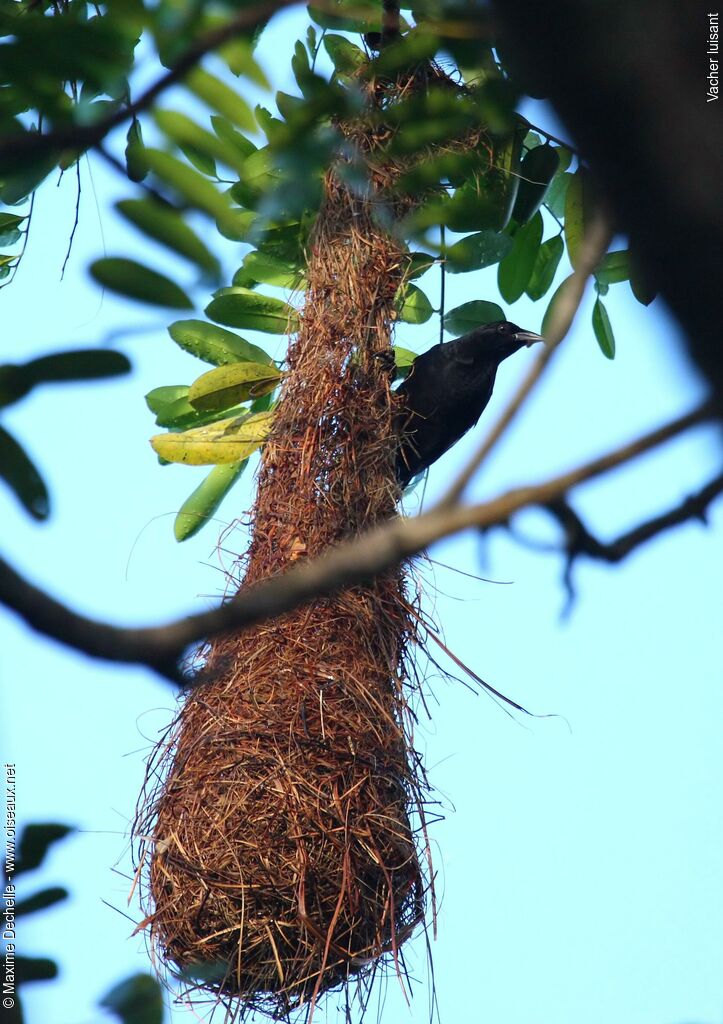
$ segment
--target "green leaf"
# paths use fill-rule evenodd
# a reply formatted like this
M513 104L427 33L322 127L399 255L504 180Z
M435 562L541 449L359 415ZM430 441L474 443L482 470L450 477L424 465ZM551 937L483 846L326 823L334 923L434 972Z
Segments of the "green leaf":
M2 364L0 368L0 407L8 406L20 400L26 396L33 386L33 381L29 379L24 367L13 364Z
M552 284L564 250L564 243L561 236L557 235L547 240L540 246L532 273L526 288L526 292L529 298L536 301L546 294Z
M544 202L546 207L558 218L563 218L565 211L565 207L568 188L573 177L572 173L558 173L553 180L547 192Z
M394 156L417 154L420 161L430 160L430 147L444 147L480 124L480 112L475 104L446 90L435 89L433 85L429 92L413 94L385 109L385 122L398 126L398 132L389 141L389 152ZM370 64L370 75L387 75L400 57L402 63L407 62L410 54L405 41L401 47L388 47ZM448 159L437 163L435 158L433 177L427 179L428 184L434 184L434 178L447 177L455 184L461 183L458 173L461 166L468 167L470 162L460 158L462 154L447 153ZM415 59L421 59L424 50L428 53L438 46L438 38L421 32L415 38L415 45L422 44ZM486 149L470 158L473 164L486 174L490 167L490 153Z
M243 265L235 271L230 284L235 287L241 287L253 290L255 289L258 283L252 274Z
M584 168L580 167L574 174L567 190L565 205L565 214L564 229L569 258L573 268L577 270L579 251L585 234L589 213L589 198L586 194L589 190L588 175Z
M151 198L121 200L115 204L117 210L146 235L199 266L202 270L214 275L218 275L220 268L219 262L177 211Z
M72 827L57 823L34 823L28 825L23 829L18 846L18 858L16 864L16 874L35 869L43 863L51 845L75 831Z
M111 257L98 260L91 264L90 273L99 284L118 294L149 304L181 309L192 308L193 304L184 291L167 277L132 260Z
M203 374L190 386L188 400L194 408L203 411L217 411L229 409L249 399L255 399L273 391L281 379L281 373L275 366L250 362L241 362L218 367Z
M520 224L526 224L539 209L554 177L559 168L558 150L548 144L531 149L523 158L520 168L520 182L512 216Z
M504 230L511 217L519 186L519 169L522 146L525 130L518 126L509 136L496 142L493 157L492 167L488 176L486 184L487 195L497 210L496 222L489 225L479 225L483 227L491 227L499 231Z
M210 423L227 416L229 411L225 410L217 414L204 413L194 408L185 396L168 405L166 409L156 417L156 425L176 431L189 429Z
M381 29L381 9L379 5L371 0L336 0L327 8L318 8L311 4L308 8L309 15L316 24L323 28L332 28L338 31L356 32L361 33Z
M62 887L50 887L36 893L26 899L17 902L15 910L16 917L29 914L46 909L58 903L66 900L69 895L68 890Z
M253 56L253 45L243 38L239 36L224 44L218 51L219 55L226 63L232 73L238 77L243 76L261 88L267 90L271 88L269 81L265 73Z
M219 115L212 115L210 119L214 131L221 140L235 147L241 156L245 158L251 155L257 148L255 144L235 129L229 120Z
M3 68L5 74L12 72L13 80L21 82L43 106L48 105L52 109L60 105L53 93L68 80L83 80L89 89L110 94L132 62L134 45L137 41L137 32L130 32L111 17L78 17L78 9L73 9L58 17L46 18L40 14L28 12L28 17L9 17L3 10L3 17L13 24L13 28L4 28L4 33L12 32L14 43L4 45Z
M610 360L614 359L616 349L614 337L608 314L600 298L598 298L595 303L592 314L592 323L595 336L602 353Z
M595 271L595 277L606 285L617 283L628 280L631 272L630 261L630 254L628 250L618 250L605 254Z
M542 146L544 142L541 136L536 132L531 130L524 136L523 145L525 150L530 151L534 148Z
M204 421L199 413L188 402L188 394L189 388L186 384L175 386L163 386L153 389L145 395L147 405L155 415L155 421L158 426L176 429L185 429L189 427L199 425Z
M139 119L134 119L128 129L125 154L127 173L130 180L136 182L142 182L147 175L149 168L147 160L145 147L143 143L141 125Z
M163 1024L164 1012L163 992L159 982L150 975L139 973L114 986L103 998L98 1005L118 1017L123 1024Z
M270 111L261 105L257 105L254 110L255 119L258 125L266 136L269 144L282 144L282 140L286 139L286 129L283 121L273 116ZM263 147L264 151L268 150L268 147Z
M301 268L305 268L307 264L305 247L307 242L309 223L306 221L301 223L297 222L288 223L275 227L269 227L261 232L261 240L256 244L259 251L295 264Z
M477 327L506 319L504 312L498 304L482 300L472 300L450 310L444 317L444 329L449 333L461 336Z
M207 316L217 323L275 334L285 334L298 330L298 314L294 308L282 300L262 295L245 288L234 287L221 289L215 293L214 298L205 310Z
M426 205L411 215L412 221L418 220L424 227L425 220L432 224L444 224L457 233L476 229L483 230L496 230L502 222L504 214L493 197L488 192L479 190L474 184L470 183L457 189L451 199L433 197Z
M51 980L57 977L59 972L58 966L52 959L41 957L16 956L15 980L18 986L34 982Z
M243 338L214 324L193 319L173 322L167 329L173 341L186 351L203 360L218 366L246 361L268 365L273 363L271 357L261 348L247 341Z
M6 406L25 397L33 387L41 384L106 378L125 374L131 370L130 361L121 353L104 349L81 349L37 358L24 364L7 364L0 366L0 406Z
M547 339L549 336L549 331L555 309L561 297L568 288L572 279L573 275L569 275L561 283L554 292L543 317L540 333Z
M558 155L559 163L558 173L566 172L572 162L573 152L566 146L560 146L555 149Z
M411 284L406 284L401 287L398 293L396 302L399 319L406 323L419 324L427 322L433 314L433 308L426 294L416 286Z
M406 377L411 369L413 363L419 354L403 347L395 344L393 349L395 360L395 379Z
M0 245L13 245L20 237L21 233L18 227L27 217L6 213L0 214Z
M312 25L307 26L306 45L309 52L312 57L316 52L318 43L317 42L318 36L315 27Z
M401 72L407 72L417 64L422 64L432 59L440 48L440 39L437 33L422 25L417 25L399 36L383 47L371 63L371 72L376 76L393 76Z
M243 206L257 207L260 201L279 185L282 177L278 159L268 145L253 152L244 162L241 172L241 180L231 188L231 196Z
M189 150L213 159L199 168L205 175L216 176L215 160L222 162L238 173L242 173L247 156L241 153L238 147L224 140L217 134L208 132L195 123L192 119L181 113L165 110L157 110L154 114L154 119L161 130L182 149L188 157Z
M639 303L647 306L653 301L656 296L657 292L652 286L648 277L641 269L637 261L631 257L630 264L630 286L634 296Z
M511 166L508 158L519 152L510 132L495 140L491 149L489 145L463 153L448 146L485 123L478 102L432 86L427 94L414 93L385 110L385 120L399 127L398 135L389 142L391 155L416 155L418 161L431 164L431 173L427 176L418 162L411 178L404 177L409 184L421 183L432 184L445 179L455 186L471 185L480 193L489 192L492 207L503 206ZM391 59L393 51L390 47L371 66L372 73L378 72L380 64ZM439 40L434 37L419 35L417 41L436 46ZM498 208L498 217L503 218L504 210Z
M306 109L306 101L301 97L294 96L281 91L277 91L275 98L277 109L286 122L290 121L298 114Z
M259 219L258 215L252 211L233 209L229 209L217 219L216 224L219 231L224 237L233 241L248 241L256 232Z
M303 283L303 277L297 264L291 261L287 261L269 254L255 250L247 254L243 261L242 268L250 277L253 281L285 288L296 289ZM234 286L242 283L234 278Z
M198 66L186 76L185 83L197 96L218 113L229 119L232 123L243 129L254 132L256 127L251 109L242 97L234 90L217 78Z
M244 470L248 463L247 459L241 462L215 466L200 484L184 502L176 516L174 524L174 533L176 541L181 542L195 535L212 519L223 500Z
M168 462L194 465L225 464L243 461L264 443L272 427L274 412L264 412L256 414L245 414L220 420L210 425L199 427L180 433L167 433L152 437L150 442L155 452Z
M276 403L273 396L273 392L268 392L268 393L253 401L250 406L250 411L253 413L266 412L274 408Z
M210 412L204 412L193 407L188 400L189 386L182 386L182 393L177 397L163 402L156 392L163 392L166 388L156 388L145 397L148 405L152 400L159 408L155 419L156 425L176 431L184 430L209 424L232 414L237 415L250 411L246 408L241 407Z
M37 520L45 520L50 513L49 495L45 484L38 470L25 451L12 435L0 426L0 479L4 479L7 484L28 513Z
M179 141L177 145L190 164L206 176L214 179L218 178L218 174L215 159L206 152L189 144L185 144Z
M336 72L342 75L351 75L360 68L368 64L368 59L364 51L344 37L337 34L329 33L324 36L324 46L334 67Z
M228 197L217 190L215 186L202 175L169 153L154 149L146 149L145 155L149 168L161 179L192 205L206 212L220 221L230 212L230 203Z
M445 258L445 265L447 270L452 273L462 273L481 269L494 265L506 256L513 244L509 235L489 230L485 230L467 236L446 249Z
M517 301L523 294L531 278L536 262L541 243L544 226L539 210L530 221L519 228L515 234L511 249L498 266L498 285L501 296L508 304Z
M304 96L309 83L309 79L313 77L308 54L302 42L297 40L294 47L294 53L291 60L292 71L298 86ZM310 8L308 13L312 14Z
M24 160L22 166L11 172L4 173L2 182L0 184L0 202L10 206L16 205L24 201L30 194L36 190L52 170L56 168L59 155L57 152L47 156L33 159Z
M185 385L165 386L154 389L146 395L146 403L155 415L155 421L157 425L175 430L183 430L205 424L221 418L221 415L205 414L194 408L188 400L189 387Z
M189 387L186 385L169 385L158 387L146 394L145 399L147 405L151 412L157 415L162 415L169 406L180 399L187 398Z
M414 280L420 277L430 269L437 263L437 258L425 252L416 252L409 254L409 261L405 273L406 280Z
M63 382L107 378L127 374L131 369L131 364L128 358L122 353L106 349L79 349L65 352L58 352L47 356L39 357L25 364L25 369L32 377L34 384L56 382Z
M260 42L265 29L269 22L270 18L267 18L260 21L250 32L250 43L253 51L255 52Z

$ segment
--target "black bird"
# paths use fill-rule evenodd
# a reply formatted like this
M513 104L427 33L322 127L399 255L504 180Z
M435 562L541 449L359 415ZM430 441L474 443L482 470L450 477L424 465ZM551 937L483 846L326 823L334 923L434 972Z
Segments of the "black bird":
M523 347L544 340L540 335L524 330L509 322L501 321L480 327L448 343L437 345L416 359L409 374L395 392L402 402L395 424L401 443L397 453L396 473L399 484L404 488L412 478L432 464L474 426L491 398L498 366L503 360Z

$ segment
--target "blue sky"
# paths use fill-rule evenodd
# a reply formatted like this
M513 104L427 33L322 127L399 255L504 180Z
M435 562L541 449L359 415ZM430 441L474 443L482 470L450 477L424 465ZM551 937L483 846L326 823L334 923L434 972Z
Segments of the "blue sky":
M433 956L441 1021L541 1024L716 1024L723 1015L723 926L720 725L723 708L720 637L723 511L717 507L707 529L693 522L653 542L616 568L580 564L575 574L580 596L569 621L562 623L561 559L529 552L501 533L484 542L472 533L437 545L418 573L449 646L492 684L535 711L562 717L512 720L490 700L452 681L431 678L433 721L422 721L417 738L447 817L432 832L441 904ZM98 290L85 271L92 258L123 253L168 270L168 256L126 230L109 205L132 190L95 159L83 163L81 221L65 281L58 280L73 216L73 176L42 188L28 253L14 285L3 293L4 359L19 361L57 348L99 344L112 328L150 326L119 343L135 362L133 376L115 382L41 389L8 412L8 424L25 442L53 487L54 515L45 527L27 521L4 490L0 494L7 555L33 579L87 613L124 623L151 622L210 605L224 589L222 565L245 546L242 530L233 532L219 553L213 526L180 547L172 536L173 514L204 470L158 466L146 440L155 431L142 396L158 384L190 382L203 369L165 337L166 311L140 310ZM174 692L144 670L104 666L42 641L2 614L4 756L17 764L20 820L62 820L81 830L54 850L42 871L25 885L65 884L74 896L66 905L20 923L22 951L57 958L63 967L59 981L26 989L29 1024L89 1024L109 1019L94 1004L113 983L149 965L142 941L129 937L139 908L127 905L129 864L125 838L150 746L173 712ZM692 407L705 391L681 355L678 333L659 302L643 310L620 283L607 298L620 353L612 364L600 356L589 325L591 294L547 379L473 485L477 498L568 468ZM612 475L579 489L575 505L601 537L613 536L701 486L719 467L718 439L711 428L701 428ZM434 467L424 501L433 501L500 411L534 353L522 353L504 365L483 424ZM408 948L416 999L407 1011L394 978L388 983L382 1021L425 1022L430 1016L425 944L422 938ZM289 87L281 55L304 29L305 17L294 12L278 18L262 43L261 60L282 87ZM494 272L447 278L447 307L473 298L497 299ZM220 511L219 529L250 506L253 482L249 474ZM437 322L417 329L399 328L398 341L420 351L436 341ZM508 309L511 320L537 330L545 307L523 300ZM556 532L543 514L529 512L517 524L526 534L554 541ZM471 579L435 562L508 583L500 586ZM436 304L437 280L430 274L421 283ZM244 253L225 248L230 273ZM192 1021L191 1012L176 1008L169 1021ZM330 1008L318 1020L337 1020Z

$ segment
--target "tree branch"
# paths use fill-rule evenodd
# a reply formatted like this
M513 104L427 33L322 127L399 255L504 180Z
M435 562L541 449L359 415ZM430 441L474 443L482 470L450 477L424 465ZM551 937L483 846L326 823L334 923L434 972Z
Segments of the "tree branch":
M291 5L297 0L261 0L252 8L244 8L228 21L206 33L184 53L168 71L161 76L134 101L92 125L77 125L47 133L29 131L7 135L0 139L0 161L8 158L39 157L54 151L62 151L68 149L79 149L84 151L97 145L114 129L151 106L156 99L171 86L179 82L209 53L217 49L243 31L254 27L278 11Z
M505 523L519 510L530 505L549 505L579 484L604 474L713 416L712 403L706 403L695 410L615 450L545 482L511 490L487 502L473 506L441 505L415 518L397 518L282 575L270 578L241 592L212 611L189 616L158 627L123 628L81 616L24 579L8 563L0 559L0 601L22 618L31 628L70 647L106 660L144 664L176 682L181 679L180 662L188 646L208 637L233 630L246 629L265 619L287 613L305 602L330 595L338 589L364 583L424 550L436 541L470 527L486 528Z
M583 556L610 564L618 564L639 547L655 537L692 519L697 519L706 525L709 506L723 491L723 471L702 488L665 512L646 521L608 542L601 542L592 534L564 496L547 503L541 506L552 515L563 529L565 536L563 548L566 558L564 582L569 597L563 614L569 612L575 593L572 578L572 572L577 559Z

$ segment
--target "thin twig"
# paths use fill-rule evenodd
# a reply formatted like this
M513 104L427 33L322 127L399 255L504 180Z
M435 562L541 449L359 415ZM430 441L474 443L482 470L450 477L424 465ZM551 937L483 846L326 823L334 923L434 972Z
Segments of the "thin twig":
M718 496L723 493L723 471L695 493L687 497L667 511L645 521L608 542L603 542L593 535L565 497L561 497L542 506L547 511L554 517L564 530L565 538L563 548L566 558L563 581L567 592L567 602L562 615L569 613L575 596L572 575L574 565L579 557L585 557L610 564L618 564L635 550L655 537L690 520L696 519L705 524L709 507Z
M529 129L539 133L550 141L554 142L570 151L576 157L581 158L579 151L570 143L563 140L531 122L527 118L519 117Z
M607 249L612 236L612 229L601 215L592 224L581 246L576 269L564 284L556 299L544 347L497 422L472 458L453 483L442 500L442 505L451 505L458 502L473 477L512 422L549 365L555 351L568 332L582 299L587 281Z
M442 259L439 264L440 268L440 307L439 344L443 344L444 338L444 324L446 296L446 260ZM441 250L444 252L446 248L446 235L445 226L441 224L440 231Z
M64 260L62 265L60 277L63 281L65 271L72 252L73 243L79 222L79 213L82 190L80 168L80 158L76 162L76 174L77 190L75 207L74 220Z

